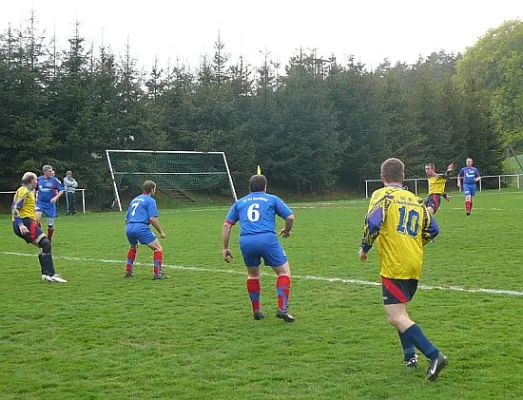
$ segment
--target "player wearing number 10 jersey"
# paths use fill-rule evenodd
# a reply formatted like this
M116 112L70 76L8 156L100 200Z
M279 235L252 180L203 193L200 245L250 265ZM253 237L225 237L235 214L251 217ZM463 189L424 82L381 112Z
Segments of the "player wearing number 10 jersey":
M138 243L146 245L153 250L153 267L155 280L168 278L168 276L162 274L163 249L160 243L150 228L151 223L163 239L166 236L157 219L158 213L156 202L153 198L156 190L156 186L155 182L149 180L144 182L143 187L143 193L132 200L128 209L126 216L126 235L131 248L128 250L125 277L129 278L133 276L133 267L137 252Z
M264 318L260 305L260 294L261 290L259 269L262 258L266 266L271 266L278 276L276 286L278 305L277 317L283 319L287 322L292 322L296 319L288 312L288 304L291 282L290 267L286 255L277 238L275 222L276 214L285 220L285 227L279 232L284 238L289 237L293 226L294 215L290 208L278 197L266 193L267 181L264 175L255 175L250 178L249 183L251 193L235 202L231 208L225 220L222 231L223 253L224 260L229 264L232 254L229 248L229 243L232 227L239 221L241 226L240 235L240 248L248 272L247 287L255 319L260 320Z
M403 349L404 359L408 367L418 367L415 346L431 361L427 374L427 379L436 380L441 370L447 365L447 358L428 340L419 327L407 314L406 305L414 296L421 273L424 252L423 247L439 233L439 228L421 198L402 188L404 177L404 164L398 159L390 158L381 165L381 176L385 187L374 192L367 213L359 257L364 262L367 258L367 254L375 242L378 244L380 260L380 273L382 281L383 300L389 323L397 329Z

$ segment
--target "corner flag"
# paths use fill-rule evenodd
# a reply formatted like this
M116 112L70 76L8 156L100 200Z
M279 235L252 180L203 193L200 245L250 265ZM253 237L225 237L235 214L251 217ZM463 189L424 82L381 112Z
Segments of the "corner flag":
M262 175L261 169L259 165L257 167L257 175Z

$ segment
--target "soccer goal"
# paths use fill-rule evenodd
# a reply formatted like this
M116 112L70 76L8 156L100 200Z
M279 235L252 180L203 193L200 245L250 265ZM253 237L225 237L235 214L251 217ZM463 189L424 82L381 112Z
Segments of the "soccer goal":
M112 180L116 204L122 212L121 193L122 189L131 186L140 186L146 180L154 180L157 185L157 190L173 198L191 200L191 193L209 191L225 192L231 195L236 202L237 197L227 160L224 152L167 151L131 150L105 150Z

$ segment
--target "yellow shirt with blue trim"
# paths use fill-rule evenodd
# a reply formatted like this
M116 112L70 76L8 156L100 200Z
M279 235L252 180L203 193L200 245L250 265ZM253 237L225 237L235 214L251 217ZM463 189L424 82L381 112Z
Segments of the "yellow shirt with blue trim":
M447 180L448 179L441 175L436 175L429 178L428 179L428 194L431 195L435 194L439 195L443 195L445 192L445 188Z
M423 246L439 234L439 227L428 211L422 199L402 187L389 185L375 191L371 198L367 215L365 219L365 226L361 246L364 252L368 252L376 241L380 259L380 276L392 279L420 279L424 253Z
M28 218L36 221L35 201L35 197L33 191L28 189L26 186L21 186L16 192L14 196L13 202L11 208L12 220L20 224L22 219Z

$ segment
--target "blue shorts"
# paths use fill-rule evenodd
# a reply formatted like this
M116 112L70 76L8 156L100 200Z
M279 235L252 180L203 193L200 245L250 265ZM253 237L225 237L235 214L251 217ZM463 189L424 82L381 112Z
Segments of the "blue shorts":
M43 232L40 227L36 223L36 221L29 218L22 218L22 222L29 231L27 234L22 234L16 222L13 222L13 229L15 234L19 237L25 240L28 244L34 242L37 238L43 234Z
M475 196L476 194L476 185L475 183L473 184L464 184L463 187L463 191L466 197L468 195L472 196Z
M36 207L35 208L36 212L40 212L44 214L47 218L56 218L57 214L56 203L45 202L41 202L37 201L36 203Z
M147 245L157 239L155 234L150 229L149 225L141 223L129 223L126 227L126 232L127 238L130 244L134 246L138 244L138 242L143 245Z
M248 267L256 267L260 266L262 257L266 266L277 267L284 265L287 261L287 257L279 242L276 233L263 233L261 234L240 236L240 247L245 264Z
M382 276L382 284L383 302L385 305L392 304L406 303L411 301L417 290L418 284L418 280L414 279L395 279L387 278Z
M425 203L427 207L429 207L433 208L435 214L439 208L441 201L441 197L443 197L439 194L432 194L430 195L429 195Z

